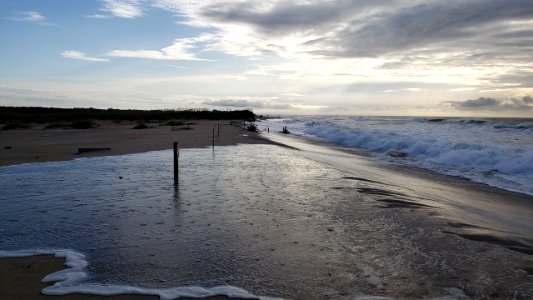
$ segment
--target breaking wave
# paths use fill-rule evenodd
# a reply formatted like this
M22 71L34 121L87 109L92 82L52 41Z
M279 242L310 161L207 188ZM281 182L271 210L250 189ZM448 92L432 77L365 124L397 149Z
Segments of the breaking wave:
M418 166L446 174L465 177L480 182L510 190L533 195L533 138L533 120L527 119L423 118L337 117L315 116L317 117L296 117L270 123L274 126L281 123L288 125L291 132L319 139L325 142L368 151L374 154L377 158L398 163ZM391 151L400 155L391 156Z

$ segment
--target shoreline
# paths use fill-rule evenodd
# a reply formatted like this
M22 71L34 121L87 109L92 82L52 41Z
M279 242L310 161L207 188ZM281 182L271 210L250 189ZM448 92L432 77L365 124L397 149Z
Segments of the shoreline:
M179 294L179 292L162 289L146 289L135 287L108 286L102 285L110 290L121 288L126 291L121 293L113 292L106 295L80 291L55 295L53 290L56 284L60 286L64 282L70 284L80 283L83 289L84 279L71 279L77 277L77 272L84 272L84 268L67 266L69 264L80 264L80 260L74 262L68 257L58 257L59 253L73 252L69 250L57 250L55 255L50 253L55 251L24 250L19 253L28 252L18 255L16 251L9 253L5 256L0 256L0 297L4 300L15 300L22 299L29 300L52 299L75 300L105 299L124 300L139 300L162 299L163 295L167 299L194 300L194 299L217 300L259 299L252 297L230 297L222 294L206 296L179 296L168 298L173 294ZM195 291L186 291L181 293L193 294ZM67 274L73 273L72 277L58 274ZM200 293L206 294L204 288ZM47 289L51 291L43 293ZM58 279L64 276L63 280ZM83 254L75 253L79 256ZM189 288L185 286L184 290Z
M282 135L274 135L270 138L275 142L301 149L303 153L309 154L307 158L332 165L336 164L334 157L344 153L353 160L352 168L347 165L341 166L351 173L358 173L366 170L368 165L377 172L366 174L365 181L369 178L379 181L385 179L382 183L392 186L415 188L418 194L429 200L438 200L436 204L446 207L450 218L462 219L465 223L460 226L450 223L450 232L471 240L484 241L528 254L533 254L533 222L529 219L529 215L533 215L533 196L528 194L510 190L480 182L465 177L439 173L430 169L378 160L348 148L329 144L308 138L299 136L286 137ZM498 218L492 219L492 211L502 214ZM326 149L324 153L319 153L321 148ZM382 177L367 177L378 174ZM506 234L511 234L509 239L505 238ZM483 227L488 224L492 226Z
M300 135L295 135L291 134L288 138L308 144L329 148L352 155L364 158L367 158L386 167L387 169L399 172L414 173L418 174L421 176L429 175L433 177L437 177L448 178L452 180L463 181L486 187L487 189L492 189L496 192L500 191L525 197L533 197L533 195L519 190L508 189L482 181L477 181L471 178L459 175L438 172L437 170L432 169L410 164L403 164L399 162L378 159L372 155L372 152L365 150L353 148L346 146L330 143L309 137ZM264 137L272 143L299 150L297 146L292 146L283 141L284 136L275 133L269 136L274 138ZM279 137L282 137L281 141Z
M472 211L463 206L476 204L489 205L487 211L494 211L505 215L506 203L510 204L516 209L520 210L519 202L523 202L524 215L531 210L531 204L525 202L532 197L526 196L521 198L521 194L512 196L508 200L506 197L515 192L502 191L491 195L497 188L492 187L447 175L437 174L422 179L428 182L435 181L436 187L412 184L411 179L424 176L432 172L422 169L416 174L409 175L410 171L394 166L382 168L385 164L377 162L371 162L372 158L354 157L353 153L338 154L340 149L329 148L324 149L326 155L333 158L348 159L352 162L362 162L361 164L355 163L352 171L345 169L349 165L344 165L338 170L345 174L354 176L343 177L344 184L333 183L336 191L349 191L347 186L356 185L351 189L366 201L376 201L378 210L388 211L403 210L415 214L416 209L422 215L427 214L431 219L435 218L439 224L437 228L454 243L463 240L464 245L471 245L473 253L494 252L498 255L509 254L518 259L522 259L533 248L529 241L517 249L516 244L519 240L508 234L512 232L498 231L500 224L493 220L489 221L490 226L484 227L484 223L467 217L473 216ZM317 158L315 151L306 151L306 146L293 142L287 142L285 146L302 150L300 156L330 165L325 161ZM459 213L464 212L464 215L456 215L457 219L452 218L456 212L454 207L445 202L439 203L434 202L456 194L461 207ZM532 276L530 263L521 263L518 267ZM396 199L380 199L380 195L387 195L393 197L401 197ZM521 216L514 210L510 210L508 215ZM282 140L274 139L273 144L284 144ZM435 195L428 200L422 196ZM328 227L327 232L337 232L336 228L332 231ZM73 299L87 299L83 294L82 297ZM443 194L434 192L439 189ZM415 187L426 187L419 190ZM364 170L372 170L367 174ZM142 299L140 298L123 298L127 299ZM201 298L205 299L219 299L217 298ZM357 171L358 164L361 172ZM396 213L388 216L397 216ZM290 141L295 139L287 137ZM455 254L455 249L450 251ZM5 258L0 258L1 263ZM348 219L353 220L352 215ZM439 235L439 239L444 238Z
M133 122L123 122L119 124L109 121L98 121L98 127L89 129L44 129L44 125L37 126L31 129L20 130L22 129L0 131L0 167L20 164L57 161L64 161L82 157L107 156L129 154L171 149L174 141L179 141L179 148L196 148L211 147L213 139L213 131L215 135L215 146L223 146L241 144L270 144L273 143L255 133L244 130L239 122L202 120L189 120L184 122L179 126L160 125L162 123L147 123L148 129L132 129L139 123ZM110 150L104 151L89 152L78 154L78 148L110 148Z

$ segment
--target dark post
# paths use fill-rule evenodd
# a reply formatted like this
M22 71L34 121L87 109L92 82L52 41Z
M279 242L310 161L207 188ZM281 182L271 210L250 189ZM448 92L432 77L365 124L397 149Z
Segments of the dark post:
M218 128L217 135L217 139L220 135L220 125L219 123L217 127Z
M178 157L179 159L179 146L178 142L174 142L173 145L173 149L174 173L174 180L176 184L178 182L179 166Z
M212 146L214 150L215 142L215 130L213 127L212 134L213 132L212 137Z

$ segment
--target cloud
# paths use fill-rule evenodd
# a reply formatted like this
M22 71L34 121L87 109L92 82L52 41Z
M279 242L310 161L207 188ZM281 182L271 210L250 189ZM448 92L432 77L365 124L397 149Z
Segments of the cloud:
M200 58L190 51L209 42L214 37L210 34L204 34L197 37L189 38L176 39L173 44L160 50L113 50L105 54L108 56L114 57L133 58L157 59L160 60L180 60L203 61L209 60L207 59Z
M130 19L139 17L143 15L141 1L137 0L103 0L103 7L101 10L112 15L116 17ZM97 14L92 16L96 18L101 18L102 15Z
M462 101L452 101L444 102L444 104L447 104L456 109L461 110L475 111L480 110L486 111L488 110L492 111L505 110L533 110L533 98L530 96L523 96L525 97L518 98L500 99L485 97L480 97L480 98Z
M262 101L238 100L211 100L207 101L204 101L203 104L211 106L225 107L238 108L262 108L277 109L284 110L294 108L291 104L287 103L283 103L275 101L270 101L266 100Z
M320 110L322 111L330 107L327 106L306 104L291 102L286 102L279 99L267 99L251 100L237 99L213 100L203 101L202 104L210 106L219 107L231 108L236 109L257 109L263 111L267 110L286 111L300 111L298 112L307 111L313 111L315 112Z
M358 0L360 1L346 0L335 1L308 1L304 2L282 1L277 1L270 5L260 1L236 2L227 2L215 3L205 6L200 13L201 15L217 22L228 23L246 24L251 25L264 34L273 35L281 35L290 34L296 32L317 30L324 31L331 26L335 27L339 23L348 18L357 15L358 11L362 11L369 8L393 2L394 1Z
M222 36L216 48L234 54L247 55L276 54L282 56L312 55L333 58L387 57L393 59L387 67L402 67L414 64L436 67L446 64L457 66L488 66L494 61L505 63L511 62L517 64L533 60L533 41L531 37L533 10L530 0L474 0L429 1L416 0L410 1L388 0L350 0L264 1L252 0L235 2L214 0L198 1L168 0L154 0L155 6L186 16L188 24L213 28L219 30Z
M84 16L87 18L100 19L108 19L112 17L109 15L97 14L93 14L92 15L88 15Z
M12 20L17 21L21 21L32 22L41 23L45 21L46 19L43 15L38 12L34 11L27 11L23 12L20 12L17 16L9 18Z
M105 62L110 60L96 57L87 56L85 53L73 50L68 50L70 51L65 51L60 54L61 56L66 58L83 60L88 61L101 62Z
M514 71L500 75L493 79L489 77L488 79L493 81L504 86L508 86L513 88L520 87L533 88L533 72L529 71L521 70L512 70Z
M519 26L512 26L508 21L530 19L533 15L533 7L529 0L517 0L510 3L505 0L476 1L430 1L425 4L411 6L392 11L383 10L368 21L364 20L352 20L349 25L336 33L333 37L318 41L322 45L336 45L321 52L326 55L343 56L374 56L409 49L433 47L435 52L441 49L459 48L475 50L481 45L498 48L497 44L490 38L495 34L501 34L500 30L519 29ZM499 43L499 47L509 49L506 45ZM500 29L494 28L494 24L499 24ZM499 42L503 41L503 37L500 36Z

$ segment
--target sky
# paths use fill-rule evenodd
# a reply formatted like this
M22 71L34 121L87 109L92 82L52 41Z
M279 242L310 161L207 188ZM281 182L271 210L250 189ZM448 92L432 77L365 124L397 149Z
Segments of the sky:
M476 116L533 117L533 0L329 0L266 1L262 0L226 1L210 0L3 0L0 6L0 105L140 109L249 109L262 114L333 114L405 116Z

